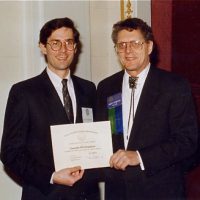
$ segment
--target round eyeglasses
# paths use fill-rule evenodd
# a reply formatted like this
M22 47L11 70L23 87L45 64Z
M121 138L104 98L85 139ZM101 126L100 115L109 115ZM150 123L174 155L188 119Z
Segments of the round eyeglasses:
M46 43L49 44L52 50L55 51L59 51L62 47L65 43L65 45L66 49L70 51L74 50L76 45L73 39L69 39L64 42L64 43L59 40L53 40L49 42Z
M117 52L121 53L125 52L129 44L129 48L131 48L131 50L141 50L143 46L144 42L137 40L136 41L124 42L116 43L115 48Z

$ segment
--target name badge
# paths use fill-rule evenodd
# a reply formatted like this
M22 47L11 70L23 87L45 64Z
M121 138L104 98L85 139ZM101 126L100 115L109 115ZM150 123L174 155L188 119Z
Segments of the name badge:
M117 94L111 96L107 98L108 117L111 123L111 128L112 134L123 134L123 126L122 109L122 97L121 93L117 93Z
M84 123L91 122L93 122L93 113L92 108L86 108L82 107L82 118Z

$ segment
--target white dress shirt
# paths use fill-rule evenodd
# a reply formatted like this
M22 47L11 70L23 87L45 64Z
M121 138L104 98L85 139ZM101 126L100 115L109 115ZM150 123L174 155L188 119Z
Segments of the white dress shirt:
M47 73L58 94L59 97L64 107L63 93L62 92L63 85L62 84L62 80L58 75L53 72L47 67ZM68 74L65 78L66 79L68 79L67 85L68 87L69 94L72 101L73 112L74 118L74 122L75 124L76 117L76 113L77 115L76 110L77 106L76 101L75 92L73 82L70 75L70 70Z
M133 110L130 110L131 96L132 89L129 86L129 79L130 75L128 74L126 70L125 71L123 79L122 88L122 103L123 121L123 125L124 141L125 149L127 149L128 142L129 140L132 127L134 119L133 118L135 115L137 108L138 104L141 94L146 78L150 68L150 62L147 67L137 76L138 78L136 87L134 93L134 111ZM140 159L140 163L141 169L145 170L142 162L142 160L138 151L137 152ZM130 112L130 119L129 126L128 128L129 114ZM133 111L134 112L134 116L133 113Z
M52 83L56 90L61 101L64 107L64 103L62 89L63 85L62 84L62 80L58 75L53 72L47 67L47 73ZM74 118L74 122L75 124L76 116L76 105L77 107L76 102L75 93L73 84L70 74L70 70L68 74L65 78L65 79L69 79L68 80L67 84L70 97L72 101L73 110ZM51 177L50 182L52 185L53 183L53 176L55 172L54 172Z

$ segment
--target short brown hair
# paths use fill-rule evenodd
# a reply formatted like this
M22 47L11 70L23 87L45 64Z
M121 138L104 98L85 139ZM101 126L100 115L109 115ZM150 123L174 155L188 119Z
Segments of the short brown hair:
M51 36L52 32L60 28L64 27L72 29L75 42L76 43L78 44L80 42L79 39L79 33L74 24L74 22L70 19L66 17L64 18L58 18L51 20L44 24L44 25L40 31L39 39L39 43L46 45L47 41L47 39Z
M117 42L118 33L122 30L126 30L130 31L135 30L140 30L143 35L145 40L148 41L153 41L153 35L152 30L150 26L148 26L148 24L142 20L138 18L127 18L127 19L120 21L113 25L112 35L112 39L115 45Z

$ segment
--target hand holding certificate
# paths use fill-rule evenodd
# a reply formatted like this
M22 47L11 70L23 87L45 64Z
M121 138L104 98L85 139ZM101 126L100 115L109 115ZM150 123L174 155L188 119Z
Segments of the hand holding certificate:
M86 123L72 124L51 126L51 132L53 151L55 167L56 171L69 167L80 166L84 169L97 168L104 167L108 167L110 158L113 153L112 144L110 121L104 121L102 122L96 122Z

